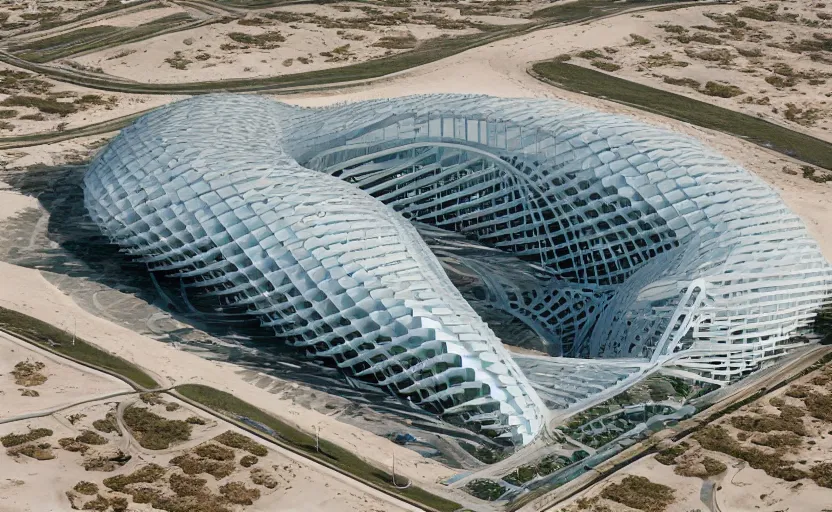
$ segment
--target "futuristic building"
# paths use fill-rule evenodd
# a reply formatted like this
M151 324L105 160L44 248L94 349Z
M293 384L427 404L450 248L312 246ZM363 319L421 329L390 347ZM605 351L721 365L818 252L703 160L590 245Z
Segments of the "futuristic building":
M322 109L304 109L253 96L210 95L186 100L149 113L121 132L94 160L85 179L87 208L104 233L155 274L180 280L185 297L213 297L222 308L244 309L274 331L277 339L332 361L342 369L454 421L524 444L545 425L548 409L501 342L454 285L415 227L455 237L455 249L445 247L441 262L479 283L471 301L521 322L539 336L539 351L558 357L621 359L622 363L671 367L692 378L720 383L743 377L806 341L799 337L832 290L832 271L804 227L765 183L693 140L619 116L597 113L559 101L444 95L370 101Z

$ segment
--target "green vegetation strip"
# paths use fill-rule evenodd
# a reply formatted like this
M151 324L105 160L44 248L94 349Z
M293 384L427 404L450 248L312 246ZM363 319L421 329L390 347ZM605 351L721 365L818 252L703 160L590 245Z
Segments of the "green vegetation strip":
M583 67L562 62L546 61L532 65L533 75L563 89L621 103L706 128L716 130L740 137L754 143L817 166L832 170L832 144L821 140L754 117L680 95L636 83Z
M65 331L40 320L21 313L0 307L0 328L30 341L47 350L91 366L103 369L121 376L146 389L159 388L158 383L150 376L135 365L119 357L104 351L79 338L75 338Z
M451 512L460 508L459 504L430 493L413 485L405 489L400 489L392 485L392 475L368 463L349 451L331 442L320 439L320 452L317 451L314 437L268 414L256 407L229 394L207 386L192 384L185 384L175 388L176 392L186 398L203 405L219 413L233 417L244 417L264 425L276 432L278 444L323 464L332 467L356 479L364 482L389 494L395 495L409 502L434 510Z
M21 58L31 62L41 63L68 57L74 55L146 39L175 28L188 26L194 20L188 13L178 13L133 27L126 28L105 25L81 28L58 35L10 47L11 51Z

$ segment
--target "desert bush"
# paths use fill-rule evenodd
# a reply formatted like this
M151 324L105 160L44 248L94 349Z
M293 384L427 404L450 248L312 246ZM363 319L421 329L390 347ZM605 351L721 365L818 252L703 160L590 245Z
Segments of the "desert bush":
M59 446L63 449L70 452L79 452L83 454L89 449L89 446L82 443L73 438L62 438L58 440Z
M108 412L105 418L96 420L92 424L95 429L101 432L106 433L117 433L121 435L118 425L117 421L113 412Z
M235 42L249 46L253 46L262 49L272 49L278 47L277 43L284 42L286 38L278 31L272 31L257 35L238 32L232 32L226 35Z
M40 372L45 368L44 363L37 361L27 361L19 362L15 365L11 373L15 378L15 384L27 387L41 385L47 381L47 377ZM13 110L6 110L5 112L17 112Z
M116 492L123 492L128 485L139 483L153 483L159 480L165 474L165 469L158 465L152 463L142 467L129 474L123 475L118 475L106 478L103 481L104 486Z
M198 457L189 453L175 457L170 461L171 465L181 468L186 475L194 475L204 473L209 474L218 480L228 476L233 473L235 467L233 463L228 461L219 461Z
M663 82L673 85L689 87L694 89L698 89L701 85L700 82L690 78L675 78L667 76L663 76Z
M832 396L828 395L824 395L817 393L809 393L803 400L807 408L808 412L812 417L826 421L832 421ZM832 180L832 175L828 180Z
M9 119L14 118L18 115L18 111L11 109L0 109L0 119Z
M720 474L727 470L727 466L718 460L711 457L706 456L699 460L692 457L681 460L673 471L680 476L706 478Z
M155 450L167 449L174 443L189 440L191 433L192 425L180 420L168 420L151 412L147 409L134 406L130 406L124 412L123 419L126 425L130 428L140 445L145 448Z
M577 57L589 60L598 59L606 59L610 58L606 56L603 53L596 49L591 49L589 50L584 50L576 54Z
M40 113L37 113L33 114L27 114L20 117L21 120L23 120L44 121L46 118Z
M7 454L13 457L19 455L23 455L38 460L48 460L53 459L56 457L52 452L50 443L40 443L36 444L32 443L30 444L26 444L10 448L7 450Z
M621 66L617 64L601 60L593 60L591 63L592 66L608 72L614 72L620 70Z
M792 103L787 103L784 113L784 117L788 120L804 126L813 126L821 117L821 110L814 108L809 108L805 109L798 107Z
M290 58L282 61L282 65L285 67L289 67L292 66L294 59Z
M697 32L692 35L684 34L677 36L676 39L681 42L686 44L692 42L696 42L704 44L715 45L722 45L723 43L722 39L712 35L705 33L701 32Z
M785 405L785 401L783 398L779 397L772 397L769 401L770 405L779 408Z
M806 386L802 385L792 385L785 393L786 396L794 398L799 398L801 399L807 397L812 392L811 389Z
M796 447L802 445L802 440L800 436L792 432L784 432L786 433L773 434L769 434L760 437L756 436L751 439L752 443L777 449L788 447Z
M231 431L227 431L212 439L214 441L229 447L240 449L247 451L253 455L262 457L267 455L268 451L266 447L256 442L247 436Z
M693 435L694 439L698 441L704 449L723 453L747 462L753 468L763 470L770 476L788 481L794 481L807 476L804 472L793 467L792 463L784 459L778 453L770 454L755 448L746 448L734 439L730 435L724 428L718 425L708 425Z
M663 67L663 66L686 67L690 64L688 62L675 60L671 54L666 52L667 53L649 55L642 60L642 65L648 68Z
M666 32L676 34L682 34L688 31L686 28L680 25L662 24L657 26L657 28L662 28Z
M601 493L602 497L630 507L649 512L663 512L674 500L674 490L669 487L651 482L649 479L640 476L628 475L619 483L613 483L604 488Z
M672 465L676 463L676 458L684 454L689 447L689 444L683 441L677 445L660 451L655 457L656 461L664 465Z
M277 487L278 483L274 477L267 471L260 468L256 468L251 470L250 477L253 483L257 485L261 485L269 489L273 489Z
M187 423L193 425L205 425L208 423L203 418L196 416L190 416L184 421Z
M53 435L53 431L45 428L37 428L39 429L34 429L24 434L15 434L13 433L0 437L0 444L1 442L4 448L13 447L39 439Z
M766 76L765 81L771 85L777 88L781 88L792 87L796 85L799 80L795 77L785 77L777 75L771 75L767 77Z
M193 496L197 495L203 491L207 482L208 481L204 479L175 473L170 476L169 481L171 490L179 496Z
M810 475L817 485L828 488L832 488L832 463L827 462L823 462L814 465L810 470Z
M736 86L728 84L723 84L716 82L710 81L705 84L705 86L699 91L709 96L726 98L730 98L744 94L743 90Z
M109 441L102 436L92 431L88 430L84 430L80 435L75 438L76 441L84 444L91 445L101 445L105 444Z
M259 459L256 457L252 455L245 455L240 459L240 463L242 466L247 468L252 466L253 465L257 464L257 463Z
M763 56L763 51L759 48L756 47L752 48L736 48L739 54L745 57L751 58L754 57L759 57Z
M418 41L413 34L408 33L407 35L401 36L384 36L371 46L389 49L409 49L413 48L417 45Z
M635 46L646 45L651 43L650 39L649 39L638 34L630 34L631 42L627 46Z
M724 65L730 64L734 56L728 49L714 49L701 51L697 52L686 48L685 52L689 57L712 62L719 62Z
M801 419L790 416L784 417L781 412L781 416L777 416L765 414L757 416L740 415L731 417L730 421L733 426L738 429L750 432L756 432L767 433L773 431L781 431L792 432L797 435L802 436L808 435L806 429Z
M246 487L243 482L229 482L219 487L219 492L231 503L242 505L252 505L254 501L258 500L261 494L259 489Z
M228 448L212 443L208 443L196 447L193 452L202 457L220 461L233 460L235 457L235 452Z
M85 481L81 481L76 484L73 488L78 493L86 495L94 495L98 493L98 485L94 483Z
M164 59L165 62L169 64L172 68L180 70L186 70L188 65L192 63L193 61L183 56L182 51L175 51L174 56Z

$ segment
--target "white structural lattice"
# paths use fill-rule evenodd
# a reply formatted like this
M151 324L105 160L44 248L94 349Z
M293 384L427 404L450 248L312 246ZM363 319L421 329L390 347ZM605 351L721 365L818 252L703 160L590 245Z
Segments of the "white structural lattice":
M535 279L519 281L493 273L490 303L521 320L547 341L551 355L632 359L667 365L702 381L723 382L743 376L800 344L794 337L809 325L832 288L832 271L800 221L762 181L693 140L619 116L590 111L559 101L444 95L370 101L323 109L303 109L252 96L214 95L186 100L150 113L122 131L94 160L85 179L87 209L105 233L156 274L179 280L191 294L215 298L222 307L247 310L284 340L428 409L518 443L531 441L545 423L546 407L499 340L456 289L408 219L465 235L473 243L497 249L535 266Z

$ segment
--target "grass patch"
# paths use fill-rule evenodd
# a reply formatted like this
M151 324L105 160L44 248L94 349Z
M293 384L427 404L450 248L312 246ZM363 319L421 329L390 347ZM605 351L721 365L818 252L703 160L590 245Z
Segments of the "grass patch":
M79 338L73 339L72 335L63 330L24 314L0 307L0 326L6 330L25 337L46 348L58 353L107 370L127 378L139 385L146 388L154 388L159 387L155 380L136 366L125 360L102 350Z
M770 476L788 481L794 481L807 477L806 473L794 467L792 462L786 460L778 453L768 453L752 447L745 447L732 437L723 427L716 425L709 425L694 434L694 437L704 449L723 453L747 462L753 468L763 470Z
M82 433L75 438L76 441L87 445L102 445L107 443L108 441L106 438L92 431L88 430L84 430Z
M689 449L689 444L683 441L677 445L660 451L655 457L656 461L664 465L672 465L676 463L676 458L684 454Z
M18 107L29 107L34 108L43 113L50 114L57 114L63 117L78 111L74 103L61 102L54 98L22 95L12 95L3 100L0 105Z
M93 421L92 425L97 431L105 433L116 433L121 436L121 433L117 421L113 412L108 412L104 419L100 419Z
M556 85L565 89L622 103L703 127L729 133L803 161L828 169L832 169L832 145L824 141L757 118L694 99L650 87L568 63L546 61L532 66L535 73L551 81Z
M257 35L255 35L239 32L232 32L226 35L235 42L248 46L251 46L262 49L272 49L280 46L276 43L285 42L285 37L278 31L272 31Z
M8 455L13 457L19 455L23 455L38 460L50 460L56 458L51 449L53 447L48 443L42 443L36 444L32 444L27 444L11 448L7 452Z
M681 476L691 477L706 478L718 475L727 470L727 466L723 463L711 457L706 456L700 460L696 460L692 458L683 461L678 464L674 470L675 473Z
M666 52L661 54L655 54L649 55L642 60L642 65L648 68L662 67L666 66L681 67L685 67L690 66L688 62L676 60L673 58L672 54Z
M263 469L259 468L251 469L250 476L253 483L257 485L261 485L269 489L273 489L277 487L278 483L274 477L267 471Z
M219 487L219 491L222 496L231 503L241 505L252 505L254 501L258 500L261 494L259 489L246 487L243 482L229 482Z
M0 442L5 448L13 447L39 439L53 435L53 431L45 428L37 428L39 429L34 429L24 434L15 434L13 433L0 437Z
M169 481L171 490L179 496L194 496L202 493L207 482L208 481L204 479L175 473L170 476Z
M649 512L662 512L675 501L673 488L654 483L645 477L628 475L619 484L611 484L604 488L601 493L602 497L630 507Z
M312 458L324 461L337 467L356 478L362 479L386 490L440 511L453 511L460 508L459 504L432 494L416 486L412 485L406 489L398 489L392 486L392 476L385 472L369 464L351 452L324 439L319 440L321 453L316 452L314 437L298 429L227 393L202 385L187 384L177 387L176 391L186 397L214 410L225 413L233 417L244 417L259 423L272 430L271 434L282 442Z
M408 33L407 35L401 36L384 36L371 46L389 49L410 49L416 47L418 42L417 38L412 34Z
M689 78L675 78L667 76L663 76L663 82L669 84L679 86L689 87L698 90L701 84L696 80Z
M169 420L153 413L145 408L130 406L124 412L123 418L125 423L130 429L136 439L142 447L153 450L167 449L172 444L190 439L192 425L180 420Z

